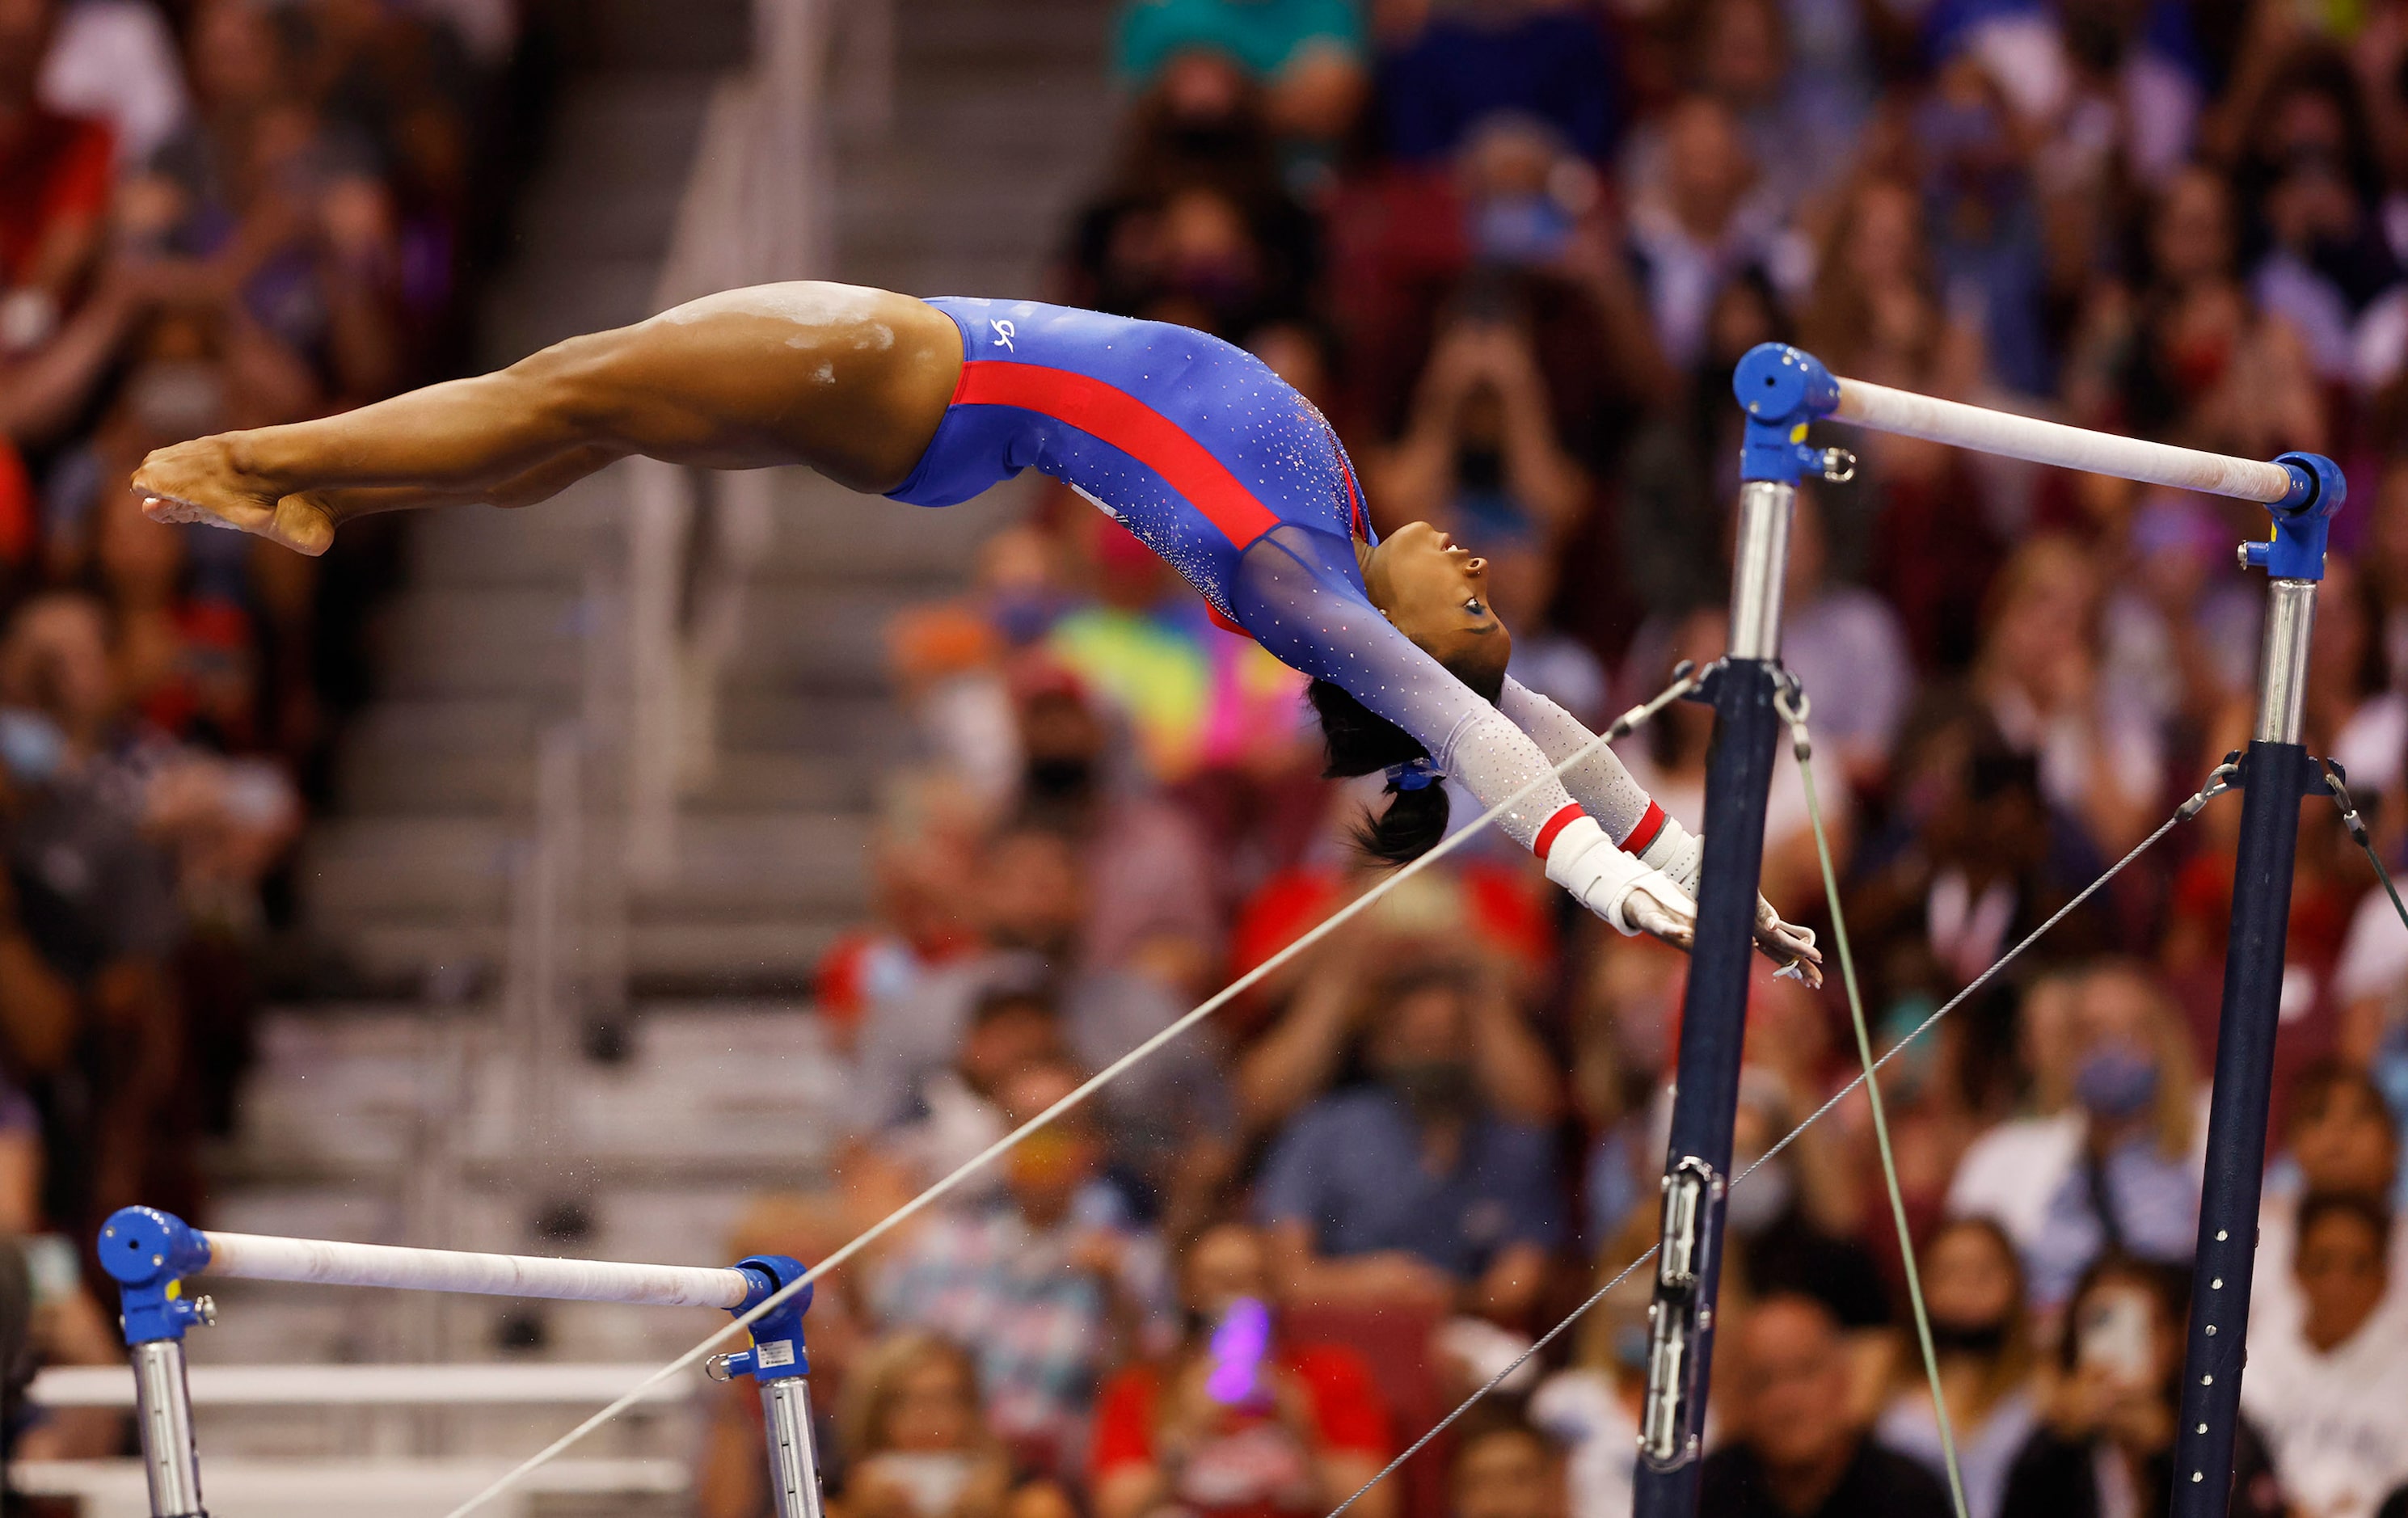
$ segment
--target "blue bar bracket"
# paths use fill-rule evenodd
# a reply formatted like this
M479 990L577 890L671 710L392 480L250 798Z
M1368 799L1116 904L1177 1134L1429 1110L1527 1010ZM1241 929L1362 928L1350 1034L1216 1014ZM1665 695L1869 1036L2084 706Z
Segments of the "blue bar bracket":
M761 1384L808 1376L810 1370L804 1335L804 1319L815 1294L815 1285L807 1284L751 1325L752 1346L745 1351L713 1358L705 1368L713 1379L725 1380L746 1374ZM740 1316L808 1273L795 1258L781 1255L754 1255L738 1262L736 1267L744 1272L753 1284L745 1300L734 1311Z
M1741 480L1795 484L1807 474L1841 481L1854 472L1854 456L1839 449L1817 450L1805 443L1810 423L1829 416L1839 402L1839 381L1820 361L1792 345L1770 342L1757 345L1742 356L1733 374L1733 393L1745 415Z
M2273 579L2321 580L2324 576L2326 550L2330 520L2345 501L2346 488L2343 472L2332 461L2321 455L2289 451L2274 460L2292 477L2292 491L2282 501L2267 504L2273 523L2271 539L2242 544L2239 556L2241 567L2263 569Z
M105 1271L120 1284L123 1338L128 1346L165 1340L181 1340L188 1327L214 1323L214 1310L207 1297L186 1298L182 1293L182 1280L206 1268L211 1255L206 1237L179 1218L156 1209L136 1206L122 1209L106 1220L98 1239L98 1256Z

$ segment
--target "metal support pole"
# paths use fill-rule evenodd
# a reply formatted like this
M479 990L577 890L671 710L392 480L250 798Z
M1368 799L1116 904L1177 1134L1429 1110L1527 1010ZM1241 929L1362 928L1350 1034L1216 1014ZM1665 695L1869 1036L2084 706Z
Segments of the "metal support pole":
M770 1466L771 1486L777 1518L824 1518L807 1379L796 1377L764 1382L760 1388Z
M1727 654L1704 685L1717 715L1706 779L1704 845L1666 1170L1634 1499L1635 1518L1687 1518L1696 1511L1720 1269L1724 1207L1729 1174L1769 789L1780 723L1773 708L1788 532L1798 478L1807 471L1838 473L1842 463L1803 447L1810 408L1830 408L1837 388L1827 372L1795 350L1768 346L1749 354L1733 380L1747 418Z
M1705 790L1707 818L1696 933L1686 993L1663 1199L1661 1244L1650 1323L1649 1377L1635 1490L1637 1518L1683 1518L1696 1510L1696 1465L1701 1446L1720 1268L1723 1210L1730 1164L1768 792L1780 723L1772 709L1776 665L1769 659L1733 656L1710 677L1716 723Z
M776 1518L823 1518L823 1506L807 1380L810 1368L803 1332L805 1315L815 1293L807 1285L752 1324L752 1347L738 1353L715 1356L705 1364L706 1374L718 1381L747 1374L755 1379L762 1406ZM790 1257L763 1255L748 1258L738 1267L754 1282L753 1289L734 1310L741 1315L804 1277L803 1267Z
M2257 724L2238 780L2245 788L2220 1018L2171 1505L2172 1518L2224 1518L2229 1507L2249 1310L2300 798L2319 787L2311 757L2299 741L2317 586L2313 579L2274 579L2270 585Z
M179 1338L133 1344L129 1353L136 1379L136 1412L152 1518L206 1518L202 1500L196 1439L187 1380L184 1346Z
M122 1330L135 1376L137 1423L153 1518L204 1518L196 1439L186 1372L183 1335L192 1326L215 1325L215 1306L208 1296L187 1297L181 1281L208 1262L208 1250L199 1236L170 1216L149 1209L128 1208L111 1215L101 1231L96 1249L104 1270L120 1284Z

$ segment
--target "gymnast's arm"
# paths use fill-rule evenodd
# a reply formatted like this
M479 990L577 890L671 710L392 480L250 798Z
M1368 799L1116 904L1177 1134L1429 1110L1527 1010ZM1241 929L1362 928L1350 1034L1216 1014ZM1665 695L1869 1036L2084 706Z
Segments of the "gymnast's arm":
M1561 774L1566 792L1645 866L1662 872L1693 898L1698 892L1703 841L1659 809L1609 748L1600 747ZM1584 724L1552 700L1522 686L1508 675L1497 704L1498 710L1533 741L1550 761L1559 765L1595 738ZM1822 959L1812 933L1783 922L1770 905L1760 897L1755 938L1767 956L1785 966L1796 964L1799 980L1818 986Z
M721 293L623 329L568 339L495 373L434 385L346 413L297 424L220 435L153 452L133 480L160 520L217 520L311 553L322 552L342 520L373 511L475 501L518 506L542 499L616 459L638 453L699 466L736 468L804 464L855 490L884 491L900 484L919 460L949 403L961 361L959 331L940 311L910 297L853 287L802 281Z
M1695 840L1678 822L1663 814L1610 748L1601 747L1561 774L1566 790L1617 842L1652 866L1665 870L1685 892L1696 893L1698 858ZM1595 738L1584 723L1548 697L1528 690L1508 675L1497 703L1498 710L1533 741L1552 763L1561 764ZM1647 837L1632 839L1643 828Z
M1311 678L1330 680L1420 742L1442 773L1491 808L1527 789L1521 801L1495 819L1500 829L1544 860L1549 877L1625 934L1645 931L1686 948L1695 906L1668 878L1622 853L1570 796L1531 738L1380 614L1362 592L1351 543L1327 533L1290 523L1272 529L1246 549L1229 591L1235 618L1265 649Z

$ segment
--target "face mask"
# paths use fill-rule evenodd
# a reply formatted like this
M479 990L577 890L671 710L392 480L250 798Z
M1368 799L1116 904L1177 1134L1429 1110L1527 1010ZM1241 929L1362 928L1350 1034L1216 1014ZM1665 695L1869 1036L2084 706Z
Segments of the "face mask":
M1505 469L1501 451L1496 448L1478 445L1469 445L1459 449L1456 455L1455 473L1458 489L1474 494L1494 494L1504 490Z
M1929 1327L1935 1352L1942 1354L1955 1353L1992 1359L2002 1353L2006 1345L2007 1326L2003 1321L1989 1323L1956 1323L1936 1318L1930 1321Z
M1072 755L1032 760L1025 768L1026 788L1037 798L1057 800L1080 797L1091 788L1093 766L1085 759Z
M1015 648L1024 647L1035 641L1050 630L1061 609L1054 597L1041 594L1023 592L1008 592L993 597L988 608L988 616L1009 643Z
M1622 1368L1634 1370L1645 1368L1648 1362L1649 1330L1644 1321L1627 1321L1615 1325L1611 1336L1612 1354L1616 1365Z
M183 439L206 435L221 426L226 407L223 373L213 364L189 360L157 360L147 365L127 381L126 402L138 425L150 436Z
M38 713L20 709L0 709L0 766L5 766L11 779L23 783L43 783L55 777L64 764L65 741L63 732L48 718Z
M889 1451L876 1456L882 1473L904 1488L910 1510L924 1518L937 1518L952 1511L975 1472L976 1459L967 1453Z
M1476 253L1481 262L1523 267L1551 262L1560 254L1572 231L1572 219L1557 202L1543 193L1501 195L1489 199L1475 211L1472 231Z
M1467 1062L1447 1060L1408 1061L1387 1067L1382 1079L1405 1100L1418 1117L1426 1121L1464 1116L1475 1104L1476 1085L1471 1069Z
M1786 1163L1777 1159L1750 1174L1744 1185L1734 1184L1727 1194L1725 1219L1727 1227L1734 1234L1750 1237L1766 1231L1788 1212L1794 1196L1794 1181ZM1747 1171L1746 1164L1734 1167L1734 1175Z
M1240 122L1227 119L1199 119L1173 122L1167 129L1166 139L1180 155L1202 159L1225 159L1237 156L1247 145L1246 134Z
M2086 1056L2075 1075L2074 1095L2083 1107L2095 1116L2111 1121L2128 1119L2145 1110L2157 1099L2158 1074L2153 1059L2144 1052L2124 1043L2100 1044Z

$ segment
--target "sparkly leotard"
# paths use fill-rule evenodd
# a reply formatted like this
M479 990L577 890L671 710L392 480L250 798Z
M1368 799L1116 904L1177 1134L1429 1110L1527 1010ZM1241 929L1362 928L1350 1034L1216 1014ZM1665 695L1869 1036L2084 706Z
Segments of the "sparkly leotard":
M892 499L936 508L964 501L1027 467L1054 476L1112 516L1179 571L1218 611L1294 668L1337 684L1423 744L1440 769L1491 806L1547 771L1549 758L1523 730L1389 623L1369 600L1353 543L1371 536L1356 480L1338 439L1316 408L1248 352L1194 329L1029 302L940 297L929 302L961 328L965 360L953 398L921 462ZM1658 813L1608 753L1575 771L1595 777L1580 789L1599 823L1635 852ZM1581 809L1552 778L1498 821L1509 834L1543 854L1556 829ZM1556 747L1571 719L1510 681L1504 704Z

